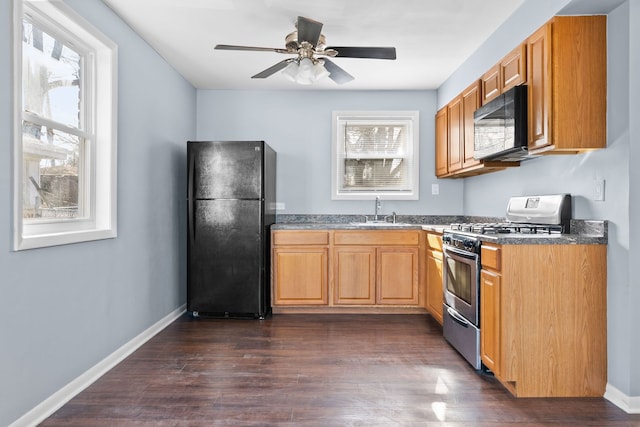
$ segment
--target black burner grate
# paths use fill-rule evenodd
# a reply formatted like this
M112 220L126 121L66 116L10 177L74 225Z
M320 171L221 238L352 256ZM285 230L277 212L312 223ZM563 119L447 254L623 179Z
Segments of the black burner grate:
M565 228L561 225L536 224L524 223L506 223L453 223L450 227L452 230L479 234L504 234L509 233L532 234L562 234Z

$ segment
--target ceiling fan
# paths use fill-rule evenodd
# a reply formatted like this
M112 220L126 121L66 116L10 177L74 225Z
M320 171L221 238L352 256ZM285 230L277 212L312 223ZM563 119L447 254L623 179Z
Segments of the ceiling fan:
M338 84L343 84L353 80L353 76L329 59L342 57L355 58L385 59L396 60L396 52L395 47L339 47L335 46L329 47L325 45L326 41L325 37L321 32L324 24L298 15L296 30L285 37L285 49L217 44L214 48L220 50L263 51L295 55L296 57L285 59L253 76L251 78L266 78L281 70L292 80L302 84L309 84L323 77L327 76Z

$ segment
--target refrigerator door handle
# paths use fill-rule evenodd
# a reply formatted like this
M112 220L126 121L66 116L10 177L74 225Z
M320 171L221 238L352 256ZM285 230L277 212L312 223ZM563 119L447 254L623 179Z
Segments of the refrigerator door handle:
M189 233L191 241L195 241L195 209L194 205L195 201L193 197L194 196L193 191L195 168L195 154L190 151L189 156L189 165L188 169L189 173L188 178L188 189L187 193L188 209L188 213Z

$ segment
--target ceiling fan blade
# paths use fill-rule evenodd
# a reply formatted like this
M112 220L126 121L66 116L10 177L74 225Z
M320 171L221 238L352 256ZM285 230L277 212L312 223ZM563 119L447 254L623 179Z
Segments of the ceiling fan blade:
M225 50L248 51L261 51L270 52L287 53L291 53L285 49L272 48L258 47L245 46L231 45L219 44L214 47L214 49L219 50Z
M328 59L324 59L324 66L330 74L329 76L332 80L338 84L343 84L354 80L354 77L333 62Z
M316 46L320 37L323 25L322 23L304 17L298 16L297 26L298 40L298 44L300 44L304 41L311 43L314 47Z
M385 59L396 60L396 51L395 47L336 47L332 46L324 49L332 49L338 52L337 57L363 58L380 59Z
M285 68L289 63L293 61L293 59L286 59L272 66L253 76L250 78L264 78L268 77L281 70Z

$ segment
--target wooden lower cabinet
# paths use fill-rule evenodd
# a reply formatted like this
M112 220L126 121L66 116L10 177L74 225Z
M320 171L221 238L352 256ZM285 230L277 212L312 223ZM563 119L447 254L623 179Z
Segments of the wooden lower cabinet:
M376 252L375 248L362 247L339 247L334 249L334 283L333 302L338 305L345 304L375 304L376 298L375 290L376 276Z
M382 247L377 249L376 303L387 305L418 305L419 274L418 269L418 247Z
M329 281L329 233L325 231L311 231L301 230L296 232L284 231L276 231L272 233L272 306L307 305L327 305L328 301Z
M442 236L440 233L436 233L426 232L427 245L426 252L426 307L430 314L442 325L443 321L443 265Z
M500 325L501 317L500 294L501 276L497 273L486 270L481 270L480 279L480 288L481 302L480 306L481 320L481 358L483 362L495 375L499 377L501 373L500 356L502 345L501 347Z
M327 230L322 232L299 230L277 230L272 233L272 307L302 307L321 306L345 309L351 307L388 308L411 308L424 311L424 293L421 286L421 230Z
M359 304L414 305L418 303L418 248L406 247L334 247L334 287L333 298L334 304L361 305Z
M273 305L326 305L328 301L328 248L275 248L273 252L273 278L277 286L273 295Z
M504 386L518 397L572 397L603 396L607 379L606 317L606 245L496 245L483 243L481 250L481 357L484 364L491 369Z

